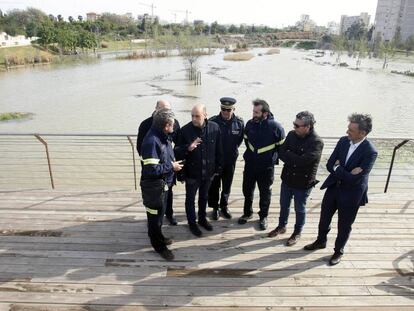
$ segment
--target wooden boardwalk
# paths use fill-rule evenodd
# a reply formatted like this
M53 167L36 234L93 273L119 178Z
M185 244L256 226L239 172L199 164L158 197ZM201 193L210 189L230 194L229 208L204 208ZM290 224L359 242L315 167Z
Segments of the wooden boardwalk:
M333 246L336 229L332 229L327 249L314 252L305 252L302 247L315 239L322 192L315 190L308 205L309 213L303 236L299 243L292 247L285 247L284 243L292 231L295 214L291 214L288 232L282 238L272 239L266 237L266 233L256 229L256 220L244 226L237 225L236 217L241 216L243 199L238 189L232 197L231 209L235 217L232 221L222 220L214 223L214 231L197 239L189 233L185 220L183 188L180 184L176 191L175 208L179 221L179 226L164 226L164 233L175 241L172 248L176 256L175 262L166 262L153 252L146 235L146 220L139 193L130 191L96 191L90 192L34 190L0 191L0 310L23 311L58 310L157 310L170 309L189 310L196 308L218 311L238 307L243 310L414 310L414 193L393 195L371 194L369 205L361 209L342 262L333 268L327 265ZM275 226L278 215L278 196L274 195L272 199L269 231Z

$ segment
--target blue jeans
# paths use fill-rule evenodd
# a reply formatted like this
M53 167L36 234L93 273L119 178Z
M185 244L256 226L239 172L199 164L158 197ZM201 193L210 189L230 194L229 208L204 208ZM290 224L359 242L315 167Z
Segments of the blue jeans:
M290 207L292 198L293 196L296 216L296 221L294 231L294 233L300 234L302 230L305 223L306 213L306 207L307 199L311 192L312 188L306 189L302 189L290 187L282 182L281 186L280 199L280 208L279 227L285 227L287 224L290 211Z

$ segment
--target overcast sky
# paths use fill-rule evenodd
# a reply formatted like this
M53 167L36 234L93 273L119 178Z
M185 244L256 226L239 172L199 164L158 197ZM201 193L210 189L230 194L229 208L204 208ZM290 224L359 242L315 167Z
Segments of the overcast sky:
M75 17L79 15L85 16L87 12L94 12L98 13L107 12L122 14L129 12L134 15L146 13L151 13L151 9L148 5L154 4L154 14L160 16L161 20L174 21L175 14L178 22L184 19L186 10L190 11L189 20L200 19L209 23L216 21L222 24L262 24L278 27L292 25L299 20L301 14L308 14L319 25L325 25L330 21L339 22L341 15L358 15L362 12L368 12L371 16L371 23L375 18L377 0L266 0L243 1L239 0L206 0L202 1L192 0L147 0L117 0L18 0L14 1L6 0L0 0L0 10L7 11L14 8L23 9L29 6L41 9L48 14L56 15L61 14L66 18L71 15Z

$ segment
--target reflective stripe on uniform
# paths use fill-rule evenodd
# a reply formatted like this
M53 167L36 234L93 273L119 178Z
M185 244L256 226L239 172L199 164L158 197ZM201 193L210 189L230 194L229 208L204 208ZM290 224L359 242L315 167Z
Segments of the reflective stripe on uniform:
M252 144L248 141L248 143L249 149L253 152L254 152L254 148Z
M144 165L157 164L161 161L159 159L155 158L146 158L148 159L144 159L142 160L143 164Z
M273 150L276 146L276 144L273 144L269 145L265 147L258 149L257 153L259 154L264 153L268 151L269 151Z
M284 143L285 139L280 140L277 144L276 142L276 145L282 145Z
M153 215L158 215L158 210L153 209L149 208L146 208L146 212Z

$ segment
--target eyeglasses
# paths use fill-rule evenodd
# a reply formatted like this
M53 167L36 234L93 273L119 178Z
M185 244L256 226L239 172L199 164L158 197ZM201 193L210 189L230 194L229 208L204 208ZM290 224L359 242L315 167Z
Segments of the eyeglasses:
M300 125L294 122L293 123L294 128L306 127L308 125Z
M234 109L230 108L223 108L222 106L221 111L226 112L230 112Z

